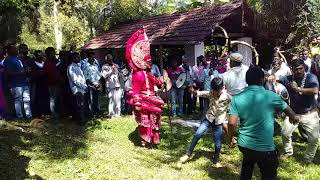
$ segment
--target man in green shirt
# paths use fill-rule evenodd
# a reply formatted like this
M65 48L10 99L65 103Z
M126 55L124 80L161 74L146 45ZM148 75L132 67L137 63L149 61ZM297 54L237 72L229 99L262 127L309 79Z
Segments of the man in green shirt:
M238 119L240 120L238 142L239 148L243 155L243 159L240 179L251 179L254 165L256 162L260 169L262 179L276 179L277 174L278 160L278 154L273 140L274 130L274 114L275 110L280 110L285 112L290 118L290 123L297 123L298 121L295 114L292 110L276 93L267 90L263 88L264 80L264 73L259 67L251 67L246 74L246 80L248 87L241 93L232 98L229 109L229 122L228 126L229 132L229 142L232 142L231 139L235 134L235 130L238 123Z

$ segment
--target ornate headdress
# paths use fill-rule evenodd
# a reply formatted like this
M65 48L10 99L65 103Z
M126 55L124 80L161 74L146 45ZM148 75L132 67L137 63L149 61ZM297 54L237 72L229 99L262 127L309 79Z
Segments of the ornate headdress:
M129 65L134 71L138 71L140 69L146 69L151 66L150 46L150 44L147 36L143 28L142 28L137 31L128 39L126 49L126 56L127 62Z

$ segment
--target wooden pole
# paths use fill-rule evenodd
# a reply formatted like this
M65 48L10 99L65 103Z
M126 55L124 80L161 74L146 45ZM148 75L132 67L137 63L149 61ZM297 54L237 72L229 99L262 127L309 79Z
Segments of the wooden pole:
M170 106L168 93L166 81L164 79L165 87L165 92L167 101L168 111L168 117L170 129L170 133L172 134L172 123L170 109L171 111L171 106ZM163 72L164 68L163 59L163 47L161 44L159 49L160 53L159 51L160 57L160 65L161 71L160 69L162 76L164 76Z

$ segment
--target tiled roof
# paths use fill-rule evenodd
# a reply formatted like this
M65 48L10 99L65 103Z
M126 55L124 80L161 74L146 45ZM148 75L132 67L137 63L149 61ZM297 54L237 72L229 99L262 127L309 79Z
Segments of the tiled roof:
M165 15L150 17L137 21L117 26L100 36L94 38L87 43L84 47L86 49L115 48L120 48L125 47L125 43L132 33L142 27L144 27L152 45L175 45L194 44L200 41L203 41L210 36L212 27L217 24L222 25L229 31L234 32L241 32L241 28L243 23L242 15L243 11L242 7L243 3L239 0L235 2L223 5L209 6L207 7L194 9L190 11L174 13L170 15Z

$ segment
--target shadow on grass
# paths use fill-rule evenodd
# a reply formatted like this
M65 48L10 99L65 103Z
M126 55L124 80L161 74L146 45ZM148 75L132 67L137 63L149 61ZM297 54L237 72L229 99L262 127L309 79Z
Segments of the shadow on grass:
M190 145L192 139L196 131L196 128L191 128L183 127L177 124L173 125L172 130L172 134L169 126L168 119L164 119L164 124L161 129L161 138L162 140L158 150L166 151L167 156L155 157L153 158L161 163L169 164L167 163L178 163L181 156L185 154L187 149ZM221 160L228 165L223 168L216 168L212 166L211 159L214 153L214 147L212 136L212 132L210 128L209 128L206 133L202 136L197 145L193 153L193 157L187 163L192 163L198 160L203 157L207 158L207 162L203 165L196 167L197 169L207 171L210 178L217 179L238 179L239 175L235 172L240 163L238 159L227 160L226 158ZM227 156L234 151L229 149L225 151L223 156ZM222 147L226 149L226 146ZM179 170L179 168L176 169Z
M134 145L135 146L139 146L137 147L141 146L140 138L138 134L138 128L135 128L135 130L131 132L128 136L128 138Z
M63 160L77 157L84 158L86 157L86 151L87 147L85 142L86 138L86 132L84 127L76 125L76 123L65 120L51 120L48 124L46 128L33 131L35 136L31 138L29 136L30 144L28 144L32 147L37 147L37 149L40 153L44 153L42 158L47 158L57 160Z
M42 179L40 176L36 175L31 176L27 171L28 166L31 159L21 154L21 150L25 150L28 146L22 139L22 137L27 136L33 137L28 133L22 131L18 129L10 129L1 125L0 130L0 175L1 173L0 179L24 179L28 178L41 180Z

